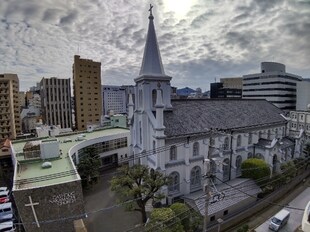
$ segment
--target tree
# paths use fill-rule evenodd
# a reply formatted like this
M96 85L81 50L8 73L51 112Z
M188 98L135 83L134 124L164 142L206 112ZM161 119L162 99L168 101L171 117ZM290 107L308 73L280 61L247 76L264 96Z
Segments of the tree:
M81 177L82 181L82 185L84 189L87 188L91 187L93 184L97 182L97 179L99 175L99 170L100 164L99 157L96 153L94 148L89 148L85 149L84 154L80 159L80 161L77 167L78 172Z
M184 230L188 232L193 231L197 231L198 229L202 224L203 219L201 215L194 210L189 208L186 204L182 203L175 203L170 206L170 207L174 212L177 218L178 217L179 218L183 226Z
M184 230L180 220L173 210L170 208L157 208L152 211L150 218L150 222L149 222L146 227L146 231L151 232L159 231L162 232L182 232L186 231Z
M270 176L271 171L268 165L264 160L255 158L251 158L244 161L241 166L242 172L242 177L246 178L250 178L256 180L266 177Z
M295 177L297 173L297 169L293 161L288 161L288 162L281 164L280 168L283 173L282 173L288 180L288 181L294 177Z
M141 212L142 220L143 224L147 221L147 217L146 213L145 206L148 200L153 199L153 200L162 198L164 197L157 193L159 189L163 186L168 184L168 178L161 173L152 169L151 171L147 166L139 165L135 165L131 167L126 165L118 169L119 175L113 177L111 181L111 190L116 192L117 196L121 202L126 203L127 209L131 210L135 210Z

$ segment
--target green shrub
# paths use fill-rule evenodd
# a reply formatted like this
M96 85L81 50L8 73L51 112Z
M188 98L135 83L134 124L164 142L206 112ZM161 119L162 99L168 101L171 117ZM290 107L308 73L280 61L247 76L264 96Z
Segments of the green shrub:
M262 178L270 176L270 169L268 165L264 160L255 158L251 158L244 161L241 166L242 172L242 177L246 178L250 178L254 180L258 180Z

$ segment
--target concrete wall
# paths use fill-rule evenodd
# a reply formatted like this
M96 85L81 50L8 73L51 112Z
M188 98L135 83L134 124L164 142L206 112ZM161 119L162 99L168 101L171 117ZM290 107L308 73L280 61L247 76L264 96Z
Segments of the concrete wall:
M13 192L14 197L18 211L25 228L26 232L69 232L74 231L73 221L81 217L85 213L82 190L80 181L74 181L61 184L42 187L38 188L17 190ZM37 217L39 222L40 228L36 225L33 212L30 206L25 206L25 204L29 204L29 196L31 196L33 203L40 203L34 206ZM72 218L66 219L68 217Z

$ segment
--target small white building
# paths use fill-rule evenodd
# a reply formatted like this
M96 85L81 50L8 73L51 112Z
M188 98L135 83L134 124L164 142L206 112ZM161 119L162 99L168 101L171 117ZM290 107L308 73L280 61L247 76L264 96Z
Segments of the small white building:
M310 142L310 106L308 110L309 111L291 111L289 121L290 119L289 126L289 132L291 136L298 136L300 132L300 130L303 130L305 133L305 138L306 142Z

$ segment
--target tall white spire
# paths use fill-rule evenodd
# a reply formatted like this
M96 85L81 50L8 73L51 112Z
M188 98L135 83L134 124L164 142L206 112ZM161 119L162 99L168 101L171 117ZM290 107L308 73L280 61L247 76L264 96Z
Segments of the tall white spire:
M139 75L165 76L164 68L163 67L159 48L158 46L156 34L153 19L154 21L154 15L153 17L152 10L153 7L150 3L150 10L149 8L150 14L148 18L149 18L149 23L147 37L145 46L143 59L142 64Z

